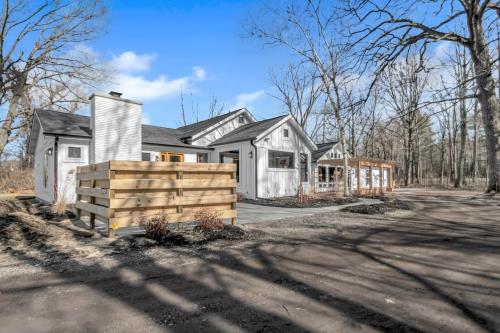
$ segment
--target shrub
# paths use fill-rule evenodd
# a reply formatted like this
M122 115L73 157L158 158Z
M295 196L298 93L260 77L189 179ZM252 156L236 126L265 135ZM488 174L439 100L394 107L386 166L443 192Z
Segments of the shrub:
M154 240L161 241L165 239L171 233L170 228L168 222L169 220L167 214L160 214L147 217L143 218L140 224L144 227L146 233L146 237Z
M51 213L57 215L64 215L67 209L67 205L65 201L61 199L59 199L51 206L50 211Z
M212 210L205 208L197 211L195 215L195 221L199 222L198 229L205 231L214 231L221 230L225 227L222 218L219 216L221 215L219 211Z

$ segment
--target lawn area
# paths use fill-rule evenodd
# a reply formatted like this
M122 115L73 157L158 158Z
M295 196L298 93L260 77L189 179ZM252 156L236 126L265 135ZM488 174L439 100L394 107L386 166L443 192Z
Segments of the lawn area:
M414 202L413 212L406 214L361 215L348 212L335 212L242 226L243 231L259 236L234 240L226 239L194 243L188 246L113 247L112 241L74 235L66 231L59 242L47 236L43 245L14 247L1 237L0 274L0 321L5 332L211 332L379 332L496 332L500 330L500 206L498 200L470 192L406 190L396 196ZM12 221L28 218L30 211L2 215L4 229ZM30 244L33 233L26 232L18 241Z

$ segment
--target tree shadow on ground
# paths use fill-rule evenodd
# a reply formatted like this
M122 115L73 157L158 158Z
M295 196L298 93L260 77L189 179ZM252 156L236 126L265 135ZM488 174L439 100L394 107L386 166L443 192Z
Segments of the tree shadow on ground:
M476 328L495 333L498 322L478 311L476 306L451 293L467 286L475 290L479 287L448 280L446 289L435 282L440 276L429 276L429 271L438 267L462 274L475 274L432 257L417 257L411 254L400 253L396 256L390 249L412 247L433 251L469 252L474 250L487 255L498 254L498 233L488 225L483 228L457 222L437 221L416 229L404 222L382 227L359 227L348 233L325 232L312 239L286 239L262 242L248 242L245 248L232 248L229 241L197 252L173 247L170 251L192 264L181 266L165 263L143 253L141 261L131 261L128 255L112 256L116 264L109 268L99 262L83 263L58 252L57 248L47 246L39 249L43 256L36 256L24 251L10 250L10 255L33 265L44 265L44 258L59 255L72 267L72 271L60 271L57 265L44 266L45 270L57 277L58 281L43 285L42 288L77 285L82 285L103 297L123 305L156 323L159 327L171 332L200 331L231 331L242 330L262 332L300 332L333 328L328 326L322 328L305 316L299 316L295 309L301 307L324 319L326 323L338 323L338 328L349 331L367 328L390 332L420 332L441 330L442 326L437 320L423 317L416 312L402 317L398 310L380 306L380 301L370 294L381 294L377 289L385 289L389 280L401 292L417 286L436 299L459 312ZM21 296L30 296L33 286L0 288L5 303ZM314 246L322 247L325 258L308 258L300 253ZM494 281L496 272L484 270L474 277ZM45 320L59 320L68 314L47 311ZM85 323L87 330L103 330L99 323ZM430 268L420 273L408 268L409 264ZM350 283L353 291L337 290ZM328 288L319 284L319 278L329 282ZM70 328L76 330L83 328L75 321ZM453 242L443 242L442 234L447 235ZM483 293L498 291L485 286ZM486 241L480 237L485 233L491 237ZM313 273L321 274L316 279L308 277ZM423 218L412 222L424 223ZM315 268L308 273L307 267ZM350 267L351 261L358 264Z

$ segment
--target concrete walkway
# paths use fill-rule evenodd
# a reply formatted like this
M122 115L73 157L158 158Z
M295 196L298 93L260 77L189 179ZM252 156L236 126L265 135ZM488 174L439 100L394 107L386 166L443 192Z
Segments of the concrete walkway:
M359 202L342 205L313 208L291 208L273 207L239 202L237 205L238 217L237 224L243 224L260 223L260 222L276 220L290 217L305 216L309 216L318 213L331 212L340 210L345 207L369 204L375 204L382 203L381 200L361 198Z

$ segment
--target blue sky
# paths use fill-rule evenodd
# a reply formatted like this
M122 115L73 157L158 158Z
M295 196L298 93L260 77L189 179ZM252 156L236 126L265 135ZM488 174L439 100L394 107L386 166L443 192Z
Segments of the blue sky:
M98 38L87 45L113 65L116 71L114 83L105 88L123 92L125 97L143 101L144 121L152 124L173 127L180 125L180 90L182 86L186 111L191 114L192 105L199 110L199 120L206 118L211 97L215 96L229 109L244 105L259 119L275 116L285 111L278 101L269 95L273 89L267 77L270 70L284 67L290 59L286 50L264 46L260 41L244 38L244 22L249 12L259 7L259 1L116 1L109 2L106 31Z

